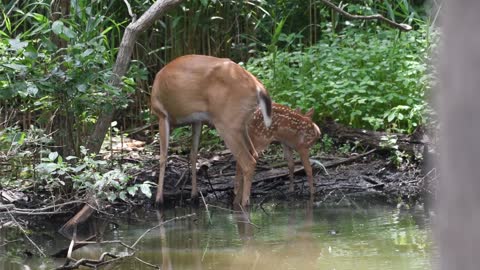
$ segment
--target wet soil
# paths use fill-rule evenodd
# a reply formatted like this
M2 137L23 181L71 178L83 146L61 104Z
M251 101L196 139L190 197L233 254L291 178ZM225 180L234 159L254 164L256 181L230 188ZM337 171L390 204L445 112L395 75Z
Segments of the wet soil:
M422 171L419 164L411 164L402 168L395 167L385 153L371 151L366 153L356 153L348 155L323 155L311 157L314 161L314 183L315 191L314 200L315 204L351 206L382 203L396 205L403 204L407 205L422 204L431 192L430 183L432 179L431 173L426 176ZM289 191L289 174L287 166L279 147L272 150L268 156L259 160L252 185L252 204L260 204L273 200L300 200L309 198L309 190L306 176L300 163L296 163L294 178L294 192ZM235 174L235 162L231 154L227 151L200 155L197 166L199 190L208 204L223 203L230 203L233 199L233 186ZM190 202L191 182L188 155L169 155L166 172L164 193L166 203L173 202L182 204ZM158 159L153 156L150 160L143 162L144 169L137 177L157 183L158 171Z

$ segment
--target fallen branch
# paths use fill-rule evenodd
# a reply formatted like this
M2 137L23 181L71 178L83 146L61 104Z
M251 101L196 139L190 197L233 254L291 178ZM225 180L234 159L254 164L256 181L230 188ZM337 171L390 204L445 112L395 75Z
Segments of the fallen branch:
M373 149L369 151L362 154L356 155L349 158L344 159L337 161L329 162L324 165L324 167L329 168L344 164L349 163L366 156L371 154L378 150L377 149Z
M413 29L410 25L401 23L401 24L395 22L379 14L369 15L354 15L347 12L346 11L327 0L322 0L320 1L335 11L341 14L349 19L356 20L356 19L367 20L379 20L384 22L395 28L399 29L403 31L409 31Z
M76 269L82 266L96 269L100 266L104 265L120 260L130 257L134 256L136 251L135 246L143 239L146 234L155 229L173 221L184 219L197 215L194 213L183 216L176 217L160 223L146 230L131 246L119 240L113 240L97 242L89 241L81 241L77 242L75 241L76 235L76 225L74 228L73 233L73 237L71 241L68 249L67 256L65 264L56 268L58 270L72 269ZM110 244L112 243L121 245L134 252L130 253L127 252L125 255L118 255L107 252L102 253L99 259L87 259L83 258L78 260L73 258L72 255L74 249L76 245L80 245L93 244ZM135 259L153 268L161 269L160 267L149 263L142 260L135 256ZM113 258L108 260L107 257ZM69 264L70 262L74 262L73 264Z
M193 213L184 216L178 217L173 218L166 221L162 222L155 226L149 229L142 234L135 242L131 247L134 248L143 237L149 232L157 228L173 221L184 219L195 216L196 214L197 213Z
M22 232L24 235L32 244L39 252L42 256L42 257L46 257L45 253L42 250L28 235L26 231L23 228L17 221L14 216L10 213L8 209L7 208L7 212L10 216L12 220L16 225Z
M68 212L66 211L59 211L64 207L69 205L82 203L82 201L70 201L72 202L67 202L48 206L34 209L24 208L16 208L14 204L8 204L4 205L0 204L0 213L3 211L7 211L11 214L22 215L49 215L64 214ZM56 209L53 211L48 211L46 210L51 210L49 209Z
M430 144L429 140L424 137L424 129L420 127L411 135L378 131L374 131L363 129L349 127L332 121L326 121L322 126L322 131L326 134L328 134L338 142L357 142L362 146L367 148L386 149L397 149L413 155L416 153L421 153L422 147Z

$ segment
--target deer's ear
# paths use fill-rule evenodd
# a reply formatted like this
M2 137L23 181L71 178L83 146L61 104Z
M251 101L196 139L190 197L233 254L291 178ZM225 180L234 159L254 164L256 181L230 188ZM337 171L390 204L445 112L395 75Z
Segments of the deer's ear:
M301 114L301 110L300 107L298 107L295 109L295 113Z
M304 116L310 118L311 119L314 113L314 108L312 107L307 113L306 112Z

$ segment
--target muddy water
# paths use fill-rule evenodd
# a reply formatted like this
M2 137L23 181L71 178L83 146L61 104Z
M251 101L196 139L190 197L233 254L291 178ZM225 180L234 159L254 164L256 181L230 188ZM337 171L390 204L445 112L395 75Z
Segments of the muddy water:
M258 269L266 270L295 269L377 269L385 270L408 269L431 269L431 250L432 246L428 222L422 211L402 211L387 207L369 207L365 209L329 208L310 207L301 203L295 205L282 203L265 205L260 209L252 209L249 214L235 213L222 209L210 208L208 215L203 208L194 210L179 208L167 211L162 215L155 212L134 212L130 219L116 220L118 227L110 224L105 227L104 239L122 241L131 245L148 229L158 224L160 220L165 220L195 212L197 217L174 221L151 231L138 243L136 256L145 261L159 266L163 269ZM44 259L38 257L25 255L25 251L34 249L27 243L16 242L0 247L0 269L50 269L62 263L62 260ZM60 235L43 230L32 234L32 239L42 246L48 255L69 244ZM86 246L74 252L74 257L79 258L85 257L94 258L106 251L123 255L127 249L118 245L95 245ZM134 259L129 258L108 267L110 269L153 269Z

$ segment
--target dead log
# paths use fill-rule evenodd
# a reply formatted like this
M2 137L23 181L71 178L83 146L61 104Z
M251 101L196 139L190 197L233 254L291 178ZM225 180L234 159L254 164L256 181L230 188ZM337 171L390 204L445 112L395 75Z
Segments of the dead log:
M429 143L424 138L424 133L423 128L418 128L414 133L410 135L378 131L374 131L349 127L335 122L336 121L328 120L321 127L322 131L340 143L352 143L357 142L363 147L372 149L385 149L389 150L397 148L399 150L411 155L415 156L423 152L424 146Z

